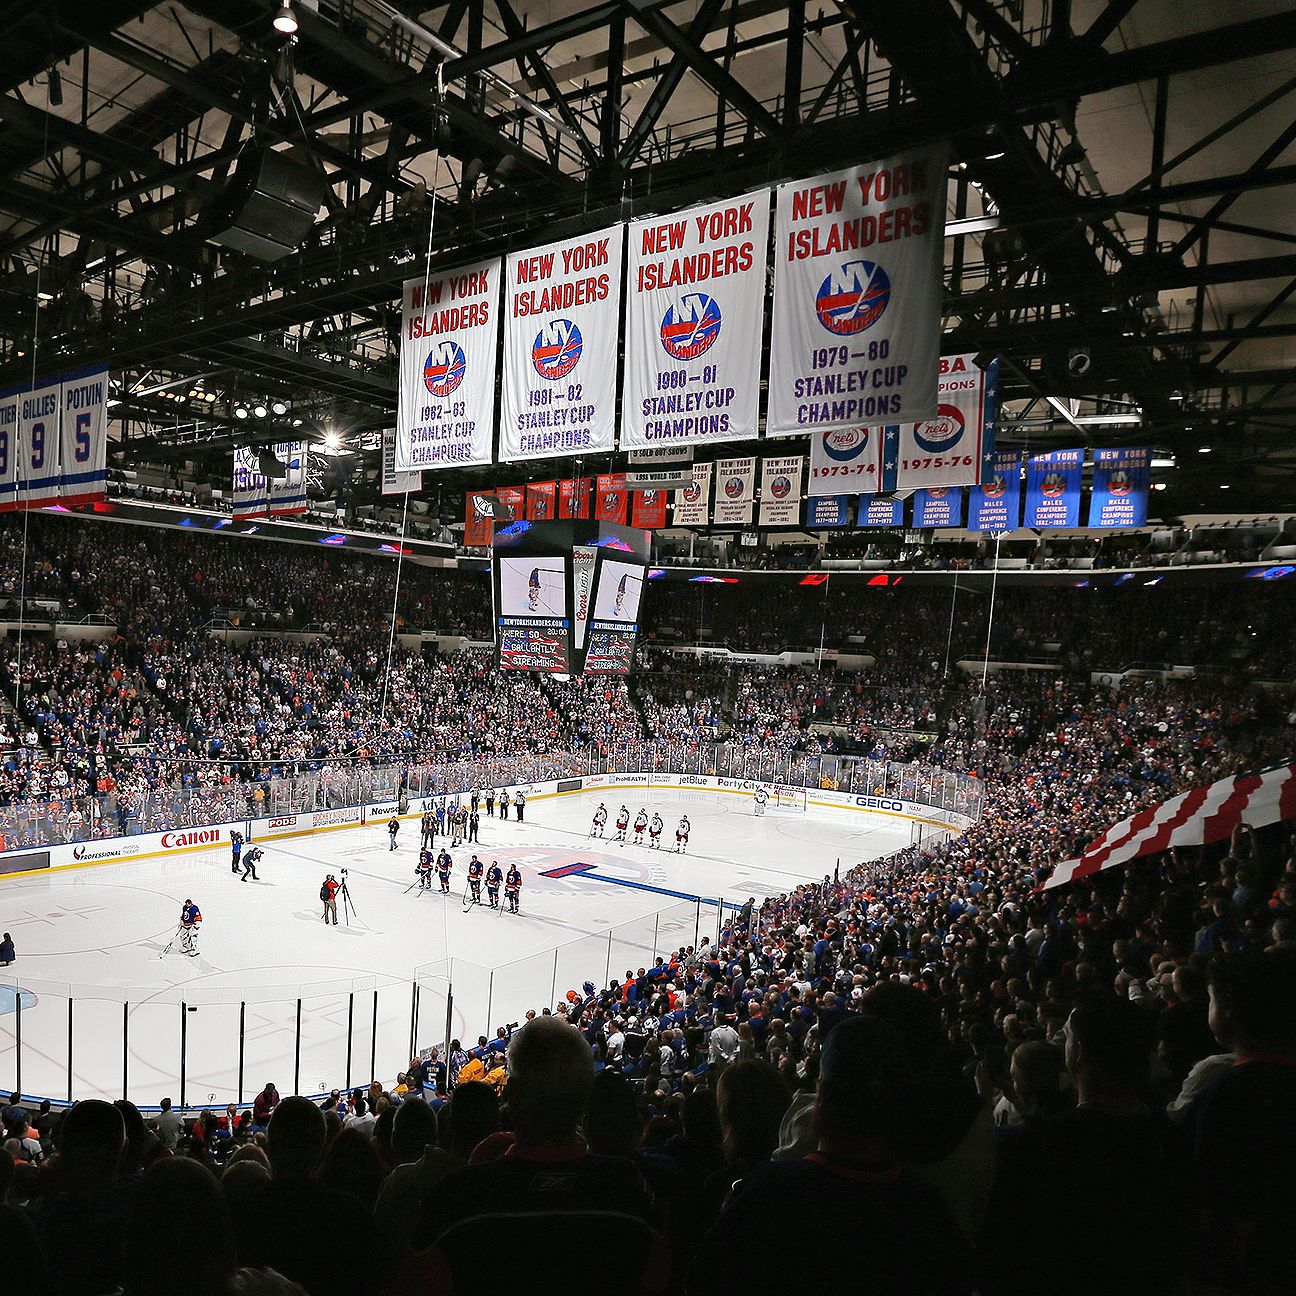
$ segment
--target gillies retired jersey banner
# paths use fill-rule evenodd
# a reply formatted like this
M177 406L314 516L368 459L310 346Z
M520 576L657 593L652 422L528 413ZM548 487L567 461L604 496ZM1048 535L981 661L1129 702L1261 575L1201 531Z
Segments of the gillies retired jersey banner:
M937 415L936 373L939 365L947 148L944 144L777 187L774 294L767 427L769 435L788 435L821 429L930 420Z
M500 455L502 461L541 458L614 448L617 349L624 226L620 225L591 234L515 253L507 257Z
M622 449L733 441L757 436L762 321L766 278L768 229L768 191L631 223L626 286L626 344L620 444Z
M432 276L404 282L395 470L403 472L457 466L491 464L492 454L500 261L492 260Z

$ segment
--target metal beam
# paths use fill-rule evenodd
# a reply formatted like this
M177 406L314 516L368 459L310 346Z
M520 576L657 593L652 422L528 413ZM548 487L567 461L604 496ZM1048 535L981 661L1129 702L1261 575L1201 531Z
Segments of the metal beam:
M1104 10L1094 20L1084 34L1084 40L1100 46L1112 35L1137 4L1139 0L1109 0Z

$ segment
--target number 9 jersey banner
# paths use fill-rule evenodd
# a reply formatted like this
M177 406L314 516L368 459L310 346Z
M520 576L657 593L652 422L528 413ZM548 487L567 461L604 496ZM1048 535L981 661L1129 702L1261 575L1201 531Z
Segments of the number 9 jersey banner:
M491 464L492 454L500 261L493 260L404 283L395 471L408 472L429 468Z
M767 425L768 435L931 420L937 416L936 376L940 358L942 281L948 148L944 144L777 187L775 271Z
M762 322L766 279L769 196L764 190L746 196L631 223L626 288L625 364L620 445L622 449L724 442L757 436Z

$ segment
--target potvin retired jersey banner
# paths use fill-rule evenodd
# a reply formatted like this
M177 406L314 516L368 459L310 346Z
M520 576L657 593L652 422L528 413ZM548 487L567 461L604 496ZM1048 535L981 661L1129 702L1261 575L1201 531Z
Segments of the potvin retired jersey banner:
M767 425L769 435L799 434L814 429L851 429L867 424L922 422L937 417L936 375L939 361L947 149L944 144L778 187L775 241L775 276Z
M493 260L433 276L408 280L404 284L395 470L405 471L492 463L492 455L500 262Z
M811 497L850 493L873 494L879 489L884 431L876 427L857 427L850 429L815 431L810 434L810 472L807 493Z
M614 437L618 330L624 226L512 254L507 258L500 452L502 462L613 449Z
M720 525L751 524L755 490L755 458L744 458L718 461L716 465L716 479L714 521Z
M895 482L884 482L885 489L906 489L915 487L973 485L980 483L992 460L994 441L994 409L998 368L997 359L985 371L976 365L973 354L940 357L937 417L921 423L909 423L898 426L897 468Z
M709 504L713 464L709 462L693 464L692 481L689 486L674 492L673 525L678 526L707 526L709 519Z
M795 526L799 524L803 456L768 457L762 460L761 501L759 511L759 523L763 526Z
M729 441L757 436L762 321L766 280L768 225L768 192L764 191L630 224L626 287L626 344L620 444L623 449Z
M1097 449L1094 453L1093 484L1090 499L1088 521L1089 527L1142 527L1147 521L1148 498L1151 482L1151 449L1147 447L1124 447L1113 449Z
M106 496L106 474L108 373L106 364L63 374L61 381L61 467L60 504L85 503L102 499Z
M1029 528L1075 528L1078 524L1084 449L1064 449L1032 456L1028 461L1025 526Z

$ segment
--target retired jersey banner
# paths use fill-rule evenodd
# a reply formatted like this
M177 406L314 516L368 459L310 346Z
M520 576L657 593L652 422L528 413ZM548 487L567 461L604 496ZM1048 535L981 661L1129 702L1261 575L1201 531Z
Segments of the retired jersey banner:
M624 226L618 226L509 255L506 262L506 282L500 452L501 461L525 460L613 449L619 317Z
M591 480L587 478L561 480L558 485L558 518L563 519L589 519Z
M693 464L692 480L689 486L675 492L674 501L673 524L677 526L707 526L709 519L709 504L713 464L708 462Z
M490 546L492 542L494 518L488 507L491 496L491 492L467 492L465 499L465 516L464 545L470 547Z
M9 389L0 392L0 512L13 511L17 506L17 480L19 412L20 390Z
M396 441L396 432L394 428L383 429L382 441L381 494L385 496L400 495L420 490L422 483L422 472L398 472L395 467Z
M666 511L667 495L664 490L637 490L632 493L631 525L638 528L649 529L660 529L666 525Z
M523 519L525 512L526 493L524 487L517 486L497 487L493 493L509 512L511 520Z
M939 365L937 417L922 423L906 423L898 426L896 489L946 485L974 485L980 482L988 467L994 446L994 416L999 362L995 359L985 371L978 367L972 354L940 357Z
M716 479L714 517L715 523L723 525L750 524L755 493L755 457L718 461L716 465Z
M859 501L856 527L867 528L902 528L904 523L904 501L887 496L870 496L862 495Z
M19 395L19 453L16 496L20 507L39 507L57 500L60 486L61 384L57 378Z
M862 425L925 421L937 417L936 377L940 355L947 147L943 144L777 187L775 276L767 421L769 435L797 434L815 429L853 429Z
M989 472L981 485L971 488L969 500L968 530L1000 532L1015 530L1019 526L1021 487L1019 455L1017 451L996 451L993 455Z
M858 426L852 429L817 431L810 434L810 469L807 493L811 497L843 493L875 493L879 486L882 461L883 429Z
M61 475L59 499L64 504L85 503L105 498L106 482L108 371L106 364L63 374L61 381Z
M722 442L757 436L762 327L767 269L769 194L764 191L630 224L626 289L626 336L620 441L621 449Z
M1032 456L1028 461L1025 526L1031 528L1074 528L1078 526L1084 449L1065 449Z
M845 494L807 499L805 507L805 526L809 529L829 529L849 526L850 506L850 496Z
M1148 498L1151 482L1151 449L1147 447L1125 447L1095 450L1093 482L1089 505L1088 524L1091 528L1142 527L1147 521Z
M622 525L626 524L627 506L627 492L625 484L624 474L600 474L596 480L595 507L594 519Z
M489 464L492 459L500 261L492 260L431 276L409 280L404 283L395 469L401 471Z
M913 524L915 528L956 528L962 526L963 504L963 490L959 487L936 486L916 491L914 497L914 515Z
M526 487L526 520L531 521L553 521L555 516L557 481L542 482L528 483Z
M763 526L794 526L799 525L803 456L766 457L762 461L761 501L759 511L759 523Z
M234 450L233 489L233 512L236 519L267 518L305 513L307 506L306 481L306 444L300 441L275 443L266 447L241 447ZM284 469L283 476L270 477L261 470L261 454L271 455Z

